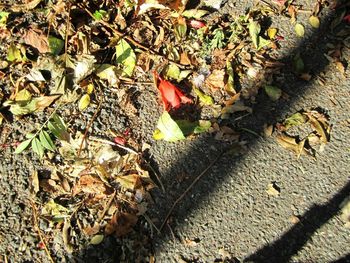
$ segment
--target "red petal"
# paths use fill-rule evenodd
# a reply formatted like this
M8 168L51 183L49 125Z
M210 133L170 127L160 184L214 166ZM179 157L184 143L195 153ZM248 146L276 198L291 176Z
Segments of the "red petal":
M161 93L162 97L162 98L165 108L167 108L167 103L170 103L173 108L178 108L180 105L180 99L177 93L177 89L174 85L167 81L162 79L160 80L159 89Z
M180 97L182 103L192 103L192 100L184 95L180 90L176 88L175 90L176 94Z

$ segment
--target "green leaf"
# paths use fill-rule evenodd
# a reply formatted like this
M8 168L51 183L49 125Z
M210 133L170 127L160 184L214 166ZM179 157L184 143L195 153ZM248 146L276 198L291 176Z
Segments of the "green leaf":
M185 138L184 134L183 133L176 122L173 120L167 111L165 111L161 116L158 121L157 127L159 130L163 135L163 139L167 141L174 142L180 140L184 140Z
M52 95L50 96L44 96L32 98L31 100L27 101L11 101L9 100L4 102L4 106L10 106L10 111L15 115L24 115L32 113L37 111L41 111L43 110L56 100L60 95Z
M198 134L201 133L206 132L210 129L212 124L211 123L210 121L206 120L199 120L199 125L195 127L194 132L194 134Z
M293 67L296 72L297 73L299 74L303 72L305 68L305 66L304 62L299 53L297 54L293 57Z
M260 24L251 19L249 22L248 28L250 36L255 47L258 48L259 46L259 36L261 29Z
M172 63L168 65L166 69L166 76L173 79L178 80L179 80L179 77L181 72L178 66Z
M43 215L47 217L50 217L53 221L57 222L61 222L62 221L69 216L69 210L61 205L56 203L55 202L53 199L50 199L43 207L41 213Z
M28 139L24 141L18 145L14 153L17 154L18 154L24 151L30 144L32 140L33 139Z
M13 62L21 62L25 59L22 56L22 54L19 48L17 48L15 44L11 43L8 49L7 58L8 61Z
M58 38L51 36L48 37L48 38L50 50L53 55L59 55L62 50L64 46L64 41Z
M66 125L61 117L56 114L55 113L48 123L47 126L54 136L60 140L69 141L69 133L66 131L67 129Z
M218 28L214 30L213 33L214 36L210 43L210 49L212 49L219 48L219 49L223 48L225 43L224 44L225 35L222 29L220 28Z
M305 34L305 30L303 25L299 23L298 22L295 26L295 31L298 37L303 37Z
M182 14L182 16L189 18L200 19L200 18L208 13L208 11L206 10L188 9L190 10L185 10Z
M272 101L276 101L281 97L282 93L281 89L278 88L274 86L268 85L267 84L264 88L264 89L266 93Z
M214 102L213 98L211 96L207 95L198 89L196 88L194 88L194 91L199 98L200 102L201 102L206 105L212 105Z
M307 117L302 114L298 112L285 119L283 123L286 129L287 130L292 127L297 126L304 124L307 120Z
M122 76L131 77L136 63L136 56L133 50L129 44L123 39L121 39L117 44L115 48L116 50L115 54L117 63L118 63L122 64L123 68Z
M32 97L32 94L27 90L25 89L20 90L18 93L17 93L15 97L15 101L30 101Z
M271 42L270 40L267 40L260 36L259 35L258 42L258 47L257 49L259 50L264 47L269 45Z
M28 133L24 136L28 139L31 139L35 137L36 134L34 133Z
M31 145L33 152L34 152L39 155L40 158L42 158L44 154L44 149L41 143L38 138L33 138L32 141Z
M2 11L0 13L0 28L3 27L5 27L7 22L8 17L10 14L10 13Z
M93 15L93 16L97 21L101 20L107 15L107 11L103 10L99 9L101 10L96 10Z
M42 130L41 130L39 134L39 138L41 143L43 147L51 151L54 151L56 147L55 146L51 139L49 134L46 131Z
M187 25L185 19L180 17L178 19L178 23L174 26L174 30L175 36L177 39L179 41L185 38L186 36L187 29Z
M90 244L94 245L98 245L99 244L103 241L104 237L104 235L100 234L93 236L91 240L90 239Z
M309 22L312 27L315 28L319 28L320 25L320 21L318 17L316 16L310 16L309 18Z

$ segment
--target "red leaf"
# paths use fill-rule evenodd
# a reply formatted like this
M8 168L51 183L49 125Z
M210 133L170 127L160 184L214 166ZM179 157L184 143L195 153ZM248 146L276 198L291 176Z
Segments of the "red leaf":
M184 95L177 87L170 82L166 80L164 80L159 76L155 73L154 73L157 78L158 78L160 82L158 86L158 88L161 94L162 100L164 105L164 109L168 111L170 106L175 109L179 107L180 107L181 103L192 103L192 100Z
M342 19L348 23L350 23L350 14L347 15Z
M199 29L206 26L207 25L203 22L198 20L191 20L189 23L192 28Z
M114 142L120 145L125 145L126 143L126 142L125 138L121 137L122 136L118 136L114 138Z

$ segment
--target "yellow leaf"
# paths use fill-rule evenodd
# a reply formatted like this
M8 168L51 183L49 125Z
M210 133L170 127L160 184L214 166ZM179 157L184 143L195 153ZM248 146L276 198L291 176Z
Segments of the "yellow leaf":
M309 22L313 28L319 28L320 24L320 21L318 17L316 16L310 16L309 21Z
M271 40L274 39L278 31L278 29L276 28L269 28L267 31L268 35Z
M79 110L82 111L88 107L90 103L90 98L89 94L84 94L79 101L78 106Z
M295 31L298 37L303 37L305 33L305 30L303 25L299 23L298 22L295 26Z

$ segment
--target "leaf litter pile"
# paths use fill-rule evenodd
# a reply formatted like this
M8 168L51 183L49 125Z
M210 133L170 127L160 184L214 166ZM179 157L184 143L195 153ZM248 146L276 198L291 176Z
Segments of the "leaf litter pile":
M265 93L267 99L277 103L288 99L282 88L276 85L273 78L284 64L278 61L277 53L285 39L278 28L270 27L267 22L272 15L289 16L297 37L303 38L307 27L316 31L320 26L319 14L325 7L342 10L332 23L333 28L350 21L345 5L340 1L314 1L307 25L300 22L299 12L305 13L298 1L262 1L241 15L211 18L207 10L219 9L221 1L207 1L194 7L186 1L125 0L68 2L32 0L24 4L0 3L0 38L2 42L0 66L0 119L2 150L10 148L14 154L26 154L39 161L44 169L33 169L31 176L32 203L38 237L38 247L45 250L51 259L51 245L60 233L65 249L71 253L88 244L98 245L108 235L125 236L133 231L142 216L151 230L158 230L147 214L147 207L152 200L149 190L161 183L158 179L154 184L149 175L150 166L142 155L152 146L134 133L132 125L139 116L139 109L133 94L151 88L155 97L159 97L159 120L154 125L153 139L171 142L193 138L203 133L226 142L239 142L240 135L233 126L227 125L225 120L239 120L251 114L258 93ZM315 109L296 113L275 126L276 138L280 145L295 152L298 157L304 154L314 156L330 140L330 126L328 117L323 111ZM126 119L126 129L101 128L98 132L94 127L99 115L108 104L108 96L116 97L121 115L112 117ZM343 74L347 66L342 59L341 48L330 43L326 56ZM299 53L292 60L294 73L303 80L308 81L312 78ZM16 131L10 123L24 125L19 141L8 142L9 134ZM296 134L294 128L307 125L312 129L304 135ZM39 229L40 221L45 221L49 228Z

